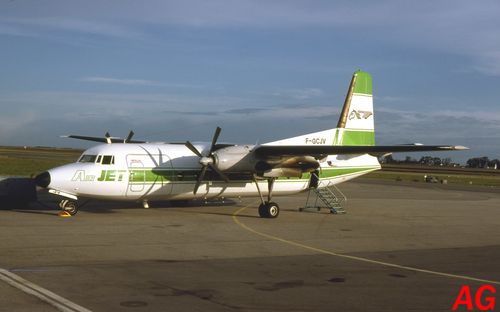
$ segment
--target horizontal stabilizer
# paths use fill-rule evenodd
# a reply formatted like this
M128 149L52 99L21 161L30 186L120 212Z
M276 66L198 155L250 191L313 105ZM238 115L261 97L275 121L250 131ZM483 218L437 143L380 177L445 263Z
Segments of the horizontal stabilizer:
M266 157L267 156L310 156L319 157L327 155L365 154L379 155L388 153L401 152L413 152L436 151L466 150L469 148L462 146L452 146L430 145L406 145L384 146L328 146L324 145L318 146L298 146L262 145L255 148L255 153L260 156Z

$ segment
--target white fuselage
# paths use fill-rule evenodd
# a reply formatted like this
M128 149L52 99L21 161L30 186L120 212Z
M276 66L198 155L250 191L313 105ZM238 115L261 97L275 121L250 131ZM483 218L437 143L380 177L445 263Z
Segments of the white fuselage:
M193 192L197 177L201 169L198 156L194 155L187 147L181 144L104 144L86 150L78 162L66 165L49 170L50 182L48 189L59 194L77 197L119 200L180 200L200 198L258 196L258 189L250 175L236 175L226 182L214 175L207 175L200 186L196 195ZM366 154L347 156L329 156L321 161L319 188L346 181L380 168L377 158ZM310 174L305 172L301 178L277 178L273 190L273 195L288 195L306 190L309 186ZM268 193L266 180L257 180L263 195ZM203 153L209 148L209 143L194 144L199 151Z

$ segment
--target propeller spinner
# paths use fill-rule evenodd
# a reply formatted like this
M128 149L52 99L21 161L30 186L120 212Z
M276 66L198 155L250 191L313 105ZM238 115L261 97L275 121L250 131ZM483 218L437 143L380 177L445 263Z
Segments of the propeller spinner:
M191 150L194 154L200 157L199 162L202 166L202 168L198 176L194 189L193 193L196 194L199 187L206 173L208 167L219 175L224 181L228 182L229 180L225 174L214 165L215 161L213 152L215 148L216 143L221 131L221 127L217 127L214 134L209 151L206 155L201 154L191 142L186 141L185 146Z

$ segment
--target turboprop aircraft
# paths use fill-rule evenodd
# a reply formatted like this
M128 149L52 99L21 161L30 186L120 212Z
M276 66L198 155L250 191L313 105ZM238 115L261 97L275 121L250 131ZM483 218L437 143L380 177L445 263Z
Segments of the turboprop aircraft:
M199 198L260 196L261 202L258 211L262 218L276 218L279 213L279 205L272 201L272 195L288 195L314 188L320 188L346 181L381 168L377 156L398 152L443 151L468 149L462 146L413 145L375 146L374 117L371 75L362 71L357 71L353 75L339 120L336 128L257 145L217 144L221 129L217 127L210 143L150 143L143 141L132 140L133 132L125 139L114 138L107 133L105 137L93 137L73 135L67 137L105 143L86 150L76 162L48 170L35 177L37 185L62 198L60 208L68 214L73 215L78 211L78 201L82 198L133 201L140 201L146 209L152 200L186 200Z

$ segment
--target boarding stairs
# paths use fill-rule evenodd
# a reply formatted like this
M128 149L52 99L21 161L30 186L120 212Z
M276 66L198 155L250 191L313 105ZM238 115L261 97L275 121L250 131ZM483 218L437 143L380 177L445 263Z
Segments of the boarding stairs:
M345 206L346 207L347 198L331 181L324 187L319 188L317 187L311 187L309 190L306 202L305 207L299 209L299 211L305 211L310 212L314 211L319 212L324 208L329 209L332 214L346 214Z

